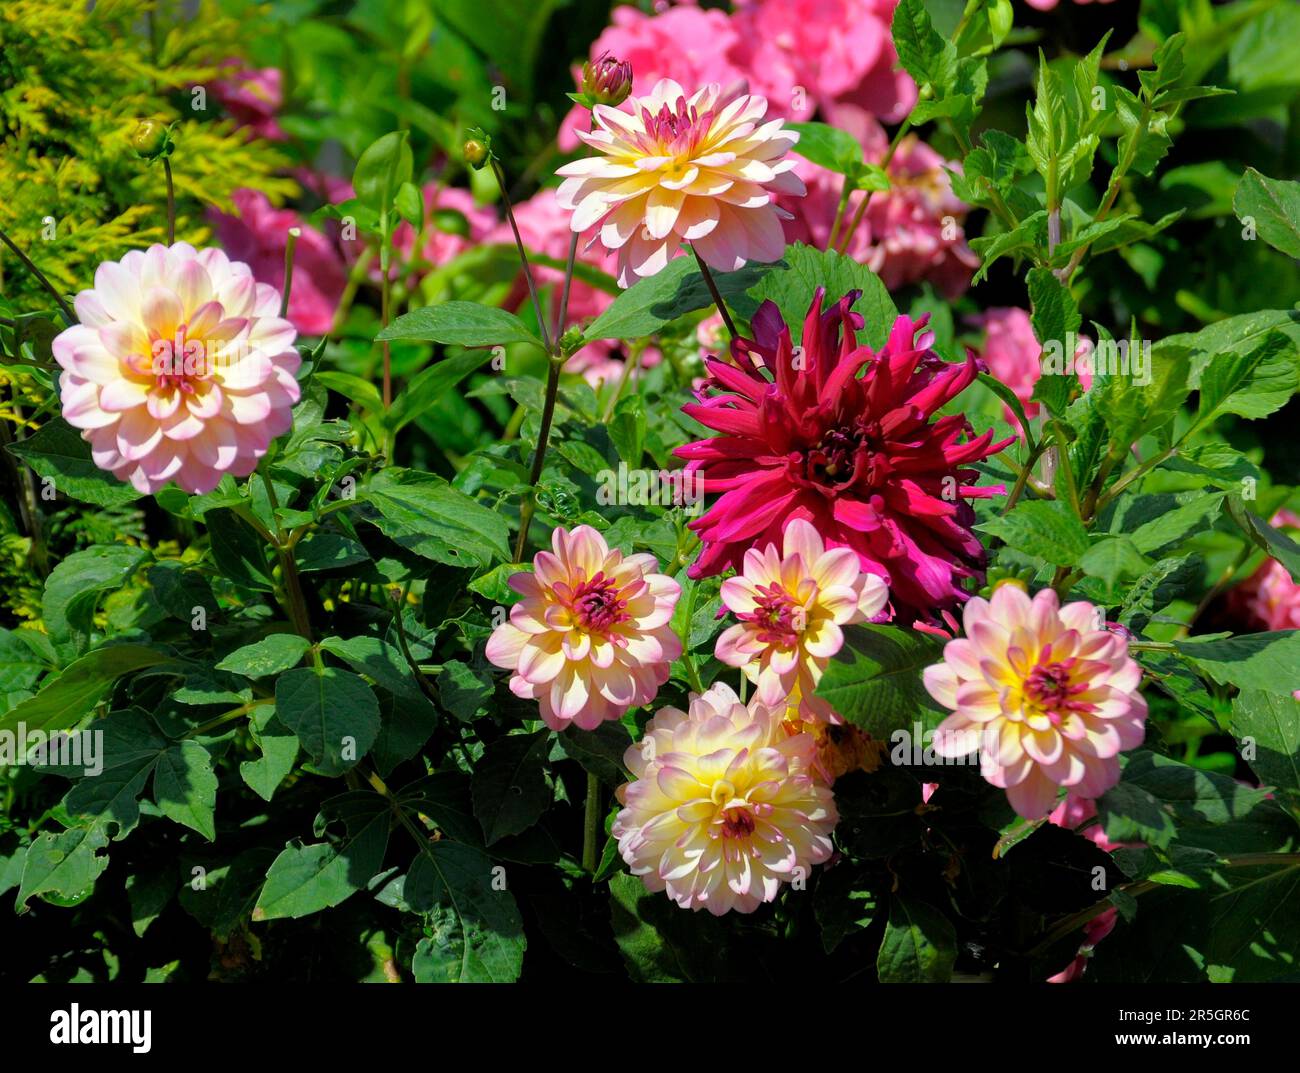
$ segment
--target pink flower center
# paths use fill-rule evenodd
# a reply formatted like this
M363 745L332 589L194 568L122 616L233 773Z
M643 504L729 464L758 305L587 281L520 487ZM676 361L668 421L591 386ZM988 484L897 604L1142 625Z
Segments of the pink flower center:
M727 839L748 839L753 833L756 826L754 818L747 808L732 807L723 811L722 818L722 838Z
M582 582L573 590L564 585L556 585L556 592L568 603L581 629L601 634L607 633L610 629L631 617L626 610L627 602L622 598L612 579L607 577L599 570L592 578Z
M806 612L803 606L795 601L785 589L775 584L756 585L758 595L755 611L738 615L741 620L754 623L760 627L759 638L763 643L788 647L795 645L799 635L806 627Z
M155 340L152 346L151 368L158 389L165 393L178 389L184 394L193 394L208 374L206 348L203 341L188 338L188 325L182 324L177 327L173 340Z
M1032 705L1045 713L1054 725L1059 724L1064 716L1070 712L1089 710L1091 706L1073 698L1088 688L1086 681L1072 681L1072 672L1078 660L1072 658L1063 661L1036 665L1025 681L1025 698Z
M696 108L688 105L685 97L677 99L675 109L664 103L658 113L651 113L648 108L642 107L642 118L649 143L645 148L649 151L657 150L674 155L685 155L691 153L710 130L714 116L714 111L708 111L701 116Z

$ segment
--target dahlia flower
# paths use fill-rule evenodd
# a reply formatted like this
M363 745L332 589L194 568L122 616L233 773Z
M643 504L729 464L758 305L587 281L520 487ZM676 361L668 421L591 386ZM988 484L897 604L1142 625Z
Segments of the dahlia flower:
M279 316L280 296L273 286L256 282L248 265L230 259L223 250L178 244L128 252L120 262L105 262L96 269L94 289L80 291L74 302L79 322L55 338L52 351L62 370L59 382L63 416L90 443L94 464L150 494L172 481L190 493L210 492L226 472L241 478L253 470L272 439L288 430L300 391L295 375L302 359L294 347L295 327Z
M696 578L739 566L747 549L779 542L787 519L810 520L828 547L852 547L864 572L877 575L888 585L896 612L908 619L927 617L968 597L958 582L981 574L985 551L971 529L976 516L964 498L993 496L1003 489L973 487L977 472L966 467L1013 442L992 443L992 431L973 438L968 421L960 413L931 420L935 412L962 391L978 374L973 356L962 364L946 364L928 348L934 336L922 331L925 321L900 316L880 353L855 341L864 319L850 310L859 293L852 291L823 314L823 293L819 288L806 320L798 353L774 303L764 302L752 320L755 339L734 342L731 362L708 360L711 396L682 410L721 435L682 446L675 452L703 477L705 493L723 493L704 515L690 524L704 542L701 554L688 573Z
M347 284L347 269L331 238L306 223L292 209L275 209L261 192L241 188L232 193L235 215L213 213L218 239L231 258L248 266L256 280L279 290L283 288L285 253L289 229L296 227L301 231L295 246L293 278L287 317L304 334L323 335L331 331L336 309Z
M715 656L725 664L739 668L757 686L757 699L768 707L785 706L805 721L816 722L829 715L832 722L843 721L820 705L812 705L813 693L830 659L843 645L842 625L868 621L883 609L889 593L879 577L861 572L857 555L848 547L826 549L816 529L804 518L796 518L785 528L782 549L771 543L762 550L753 547L745 553L742 573L721 583L722 605L740 620L717 637Z
M509 619L496 628L487 643L486 656L494 665L513 671L509 687L519 697L538 700L542 721L557 732L572 724L592 730L605 720L619 719L629 708L649 703L669 676L671 662L681 654L681 643L669 624L681 587L673 578L655 572L657 563L648 553L624 557L619 549L610 549L601 533L586 525L568 531L557 527L552 536L553 551L539 551L534 560L535 571L515 573L507 583L524 598L512 607Z
M701 695L691 694L688 712L665 707L648 723L643 741L628 748L623 760L634 779L616 791L622 807L611 828L623 859L651 892L665 891L680 907L721 915L733 909L746 914L775 899L782 883L806 878L811 866L825 861L832 852L831 834L838 819L831 790L813 775L816 747L809 733L790 735L783 728L781 709L770 709L754 699L746 707L728 686L718 683Z
M922 679L931 696L953 712L936 729L933 745L938 756L959 757L980 749L981 774L993 785L1004 789L1015 812L1030 820L1045 817L1055 808L1059 786L1083 798L1097 798L1120 780L1119 753L1142 743L1148 706L1138 690L1142 673L1122 638L1098 627L1097 608L1083 600L1060 607L1055 591L1044 588L1031 599L1017 584L1002 584L988 600L973 598L964 609L965 638L951 641L944 648L944 661L927 668Z
M573 212L571 230L580 234L599 223L601 244L618 252L618 277L621 287L661 271L685 241L712 268L731 272L751 260L770 262L779 259L786 247L780 221L789 214L774 203L778 193L801 195L805 189L786 154L799 138L778 120L762 123L768 105L765 99L745 93L743 85L724 92L720 84L709 84L689 97L678 83L664 78L647 97L631 97L618 109L597 104L592 111L594 129L577 135L597 153L562 166L557 173L565 178L558 190L557 203Z

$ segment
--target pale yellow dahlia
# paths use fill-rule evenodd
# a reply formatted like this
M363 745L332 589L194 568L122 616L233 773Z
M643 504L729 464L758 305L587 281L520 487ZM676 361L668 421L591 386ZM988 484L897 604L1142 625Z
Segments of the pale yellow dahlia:
M606 720L617 719L631 707L650 703L670 672L670 665L681 653L681 644L670 623L681 585L657 571L656 559L646 553L624 557L620 549L610 549L601 533L586 525L568 531L557 527L552 538L553 551L540 551L534 559L534 572L515 573L507 583L523 597L487 641L486 656L492 663L513 671L509 687L517 696L538 700L541 718L553 730L562 730L572 723L589 730Z
M623 760L634 779L616 792L623 806L611 829L624 860L651 892L665 891L679 906L720 915L732 909L747 913L775 899L782 883L806 880L811 867L826 860L832 852L831 834L838 819L831 790L814 775L816 743L809 733L790 735L782 722L784 707L771 709L754 700L746 707L729 687L718 682L703 694L690 696L689 712L664 707L647 725L644 740L628 749Z
M786 245L781 221L791 215L776 205L777 194L804 195L805 187L787 154L799 135L783 128L781 119L763 123L768 105L763 97L748 94L744 83L725 92L718 84L708 85L689 96L677 82L663 78L646 97L629 97L620 108L598 105L593 109L593 130L577 133L597 154L562 166L557 173L565 179L557 191L558 204L573 211L572 230L579 234L599 224L601 244L618 252L619 283L623 286L661 271L686 241L710 267L728 272L750 261L778 261Z

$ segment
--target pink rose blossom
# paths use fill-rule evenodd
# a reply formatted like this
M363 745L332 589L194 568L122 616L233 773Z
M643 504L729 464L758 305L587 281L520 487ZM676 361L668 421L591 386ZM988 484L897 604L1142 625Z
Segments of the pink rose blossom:
M300 364L293 325L279 316L280 296L273 286L256 281L248 265L230 260L223 250L178 244L128 252L120 262L105 262L96 269L94 288L79 292L74 303L79 322L56 336L52 352L63 370L58 383L64 417L90 443L94 464L129 482L142 493L154 493L171 481L192 494L210 492L227 472L239 478L251 473L272 439L288 431L300 392L295 376Z

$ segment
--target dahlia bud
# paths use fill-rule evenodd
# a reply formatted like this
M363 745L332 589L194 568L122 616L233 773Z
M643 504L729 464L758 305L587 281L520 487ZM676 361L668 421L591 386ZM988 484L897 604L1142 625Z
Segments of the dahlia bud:
M629 62L618 59L606 50L598 59L584 63L582 89L594 104L616 106L622 103L631 92L633 80L632 66Z
M139 122L130 137L131 148L141 157L152 160L168 155L173 147L169 126L157 120L147 119Z
M464 162L475 169L481 169L488 161L490 154L489 143L485 138L471 137L464 142L462 152Z

